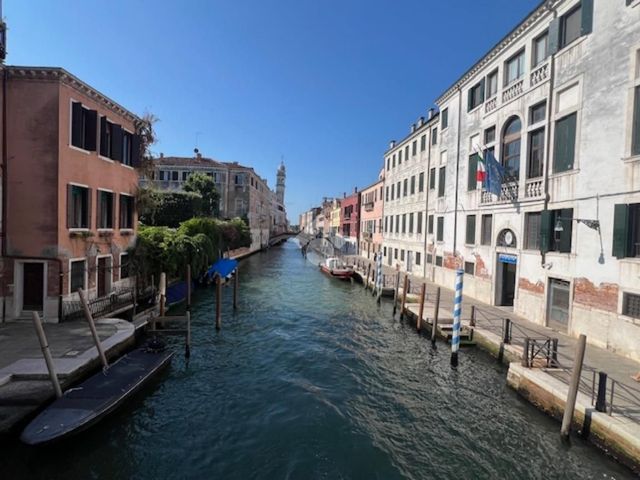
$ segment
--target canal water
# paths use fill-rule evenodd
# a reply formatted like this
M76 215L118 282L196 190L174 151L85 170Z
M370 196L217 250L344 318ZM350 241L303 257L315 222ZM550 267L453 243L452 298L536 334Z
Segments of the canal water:
M107 420L84 434L54 447L33 449L17 444L0 446L0 477L8 479L93 478L126 479L204 478L209 479L343 479L450 478L461 479L632 478L631 473L576 437L568 447L559 440L559 424L526 403L505 385L506 370L479 349L463 349L458 370L450 368L448 346L441 342L435 350L407 324L392 318L391 304L376 305L372 297L358 285L342 283L322 275L311 261L303 259L293 240L243 261L241 265L239 311L231 312L231 288L224 288L223 329L218 334L214 327L214 292L198 291L195 296L193 348L190 362L184 360L182 339L170 340L178 355L164 377Z

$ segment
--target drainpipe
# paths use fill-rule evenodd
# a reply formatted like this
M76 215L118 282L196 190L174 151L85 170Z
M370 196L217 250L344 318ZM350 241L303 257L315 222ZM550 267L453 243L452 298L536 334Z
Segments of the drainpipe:
M423 277L426 278L427 262L427 241L428 235L429 203L429 195L430 189L429 187L431 163L431 146L432 142L431 137L432 131L431 126L428 128L429 136L427 139L428 149L427 168L425 177L426 181L424 186L426 190L425 207L425 221L423 226L424 230L424 254L425 254L423 270ZM433 253L432 256L432 260L431 264L433 269Z
M549 173L551 149L551 127L553 107L554 84L555 74L555 52L550 56L549 65L549 89L547 111L547 120L546 135L547 139L545 152L544 173L544 210L548 209L550 199L548 182L549 178ZM541 265L546 264L546 252L541 252ZM548 8L553 11L553 20L557 19L557 11L550 6Z
M453 254L457 260L457 227L458 205L459 179L460 150L461 136L462 99L462 93L459 84L457 88L459 98L458 107L458 121L457 144L455 188L454 224Z

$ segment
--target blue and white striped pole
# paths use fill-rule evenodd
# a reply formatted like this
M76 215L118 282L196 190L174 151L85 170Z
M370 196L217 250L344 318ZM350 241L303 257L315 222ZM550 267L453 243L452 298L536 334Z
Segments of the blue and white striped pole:
M451 344L451 365L457 368L458 362L458 353L460 342L461 316L462 304L463 279L464 271L465 270L459 269L456 272L455 296L454 300L453 321L453 330Z

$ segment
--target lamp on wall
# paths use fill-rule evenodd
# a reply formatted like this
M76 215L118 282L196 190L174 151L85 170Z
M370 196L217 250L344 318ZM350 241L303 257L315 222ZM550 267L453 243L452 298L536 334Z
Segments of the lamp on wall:
M599 220L594 220L575 218L558 217L556 223L554 227L554 232L563 232L564 230L562 223L563 220L574 221L585 224L588 227L599 232L600 230L600 224Z

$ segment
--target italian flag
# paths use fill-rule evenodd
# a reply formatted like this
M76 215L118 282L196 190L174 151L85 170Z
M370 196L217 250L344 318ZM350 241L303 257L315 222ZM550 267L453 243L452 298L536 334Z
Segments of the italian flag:
M484 160L479 153L476 153L477 167L476 178L477 182L481 182L482 183L485 181L486 177L486 170Z

